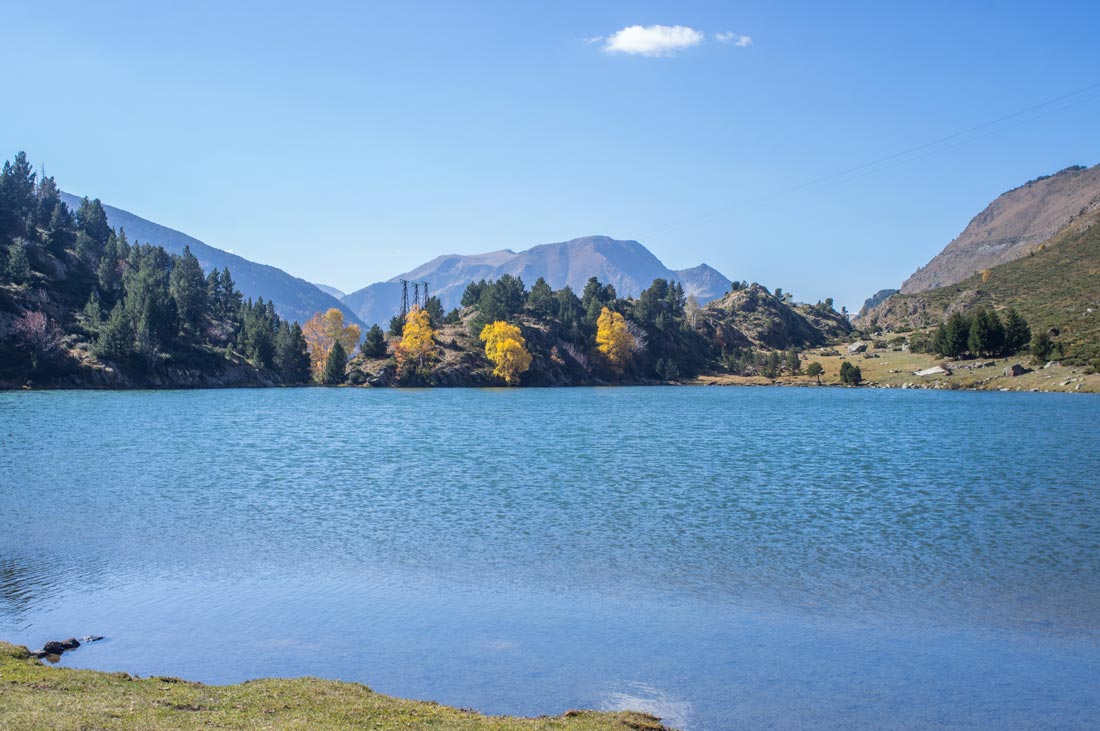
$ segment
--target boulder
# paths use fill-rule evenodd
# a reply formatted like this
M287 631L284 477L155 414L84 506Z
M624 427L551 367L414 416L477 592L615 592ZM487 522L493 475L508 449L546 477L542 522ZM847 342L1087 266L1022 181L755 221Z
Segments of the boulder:
M1012 377L1018 377L1030 371L1020 364L1016 363L1005 367L1003 372L1005 376Z
M67 648L63 643L56 641L48 641L43 646L41 651L48 655L61 655Z
M862 342L857 342L848 346L847 350L849 354L861 353L867 351L868 347L866 343Z
M80 647L81 643L77 639L73 638L69 638L60 642L60 643L65 650L71 650Z
M938 365L914 372L914 375L920 376L951 375L951 371L941 366Z

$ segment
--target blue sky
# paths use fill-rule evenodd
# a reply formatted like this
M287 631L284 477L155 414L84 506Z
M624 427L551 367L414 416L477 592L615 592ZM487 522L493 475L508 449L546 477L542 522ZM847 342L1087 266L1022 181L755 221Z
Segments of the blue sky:
M1100 3L727 3L513 2L477 3L186 3L20 3L0 10L7 31L0 51L7 101L0 123L5 158L23 148L70 192L91 195L249 258L349 291L392 276L438 254L516 248L597 233L640 240L674 269L708 262L733 278L760 282L811 301L830 296L852 309L879 287L894 286L938 251L998 193L1067 165L1100 163L1100 87L864 170L781 194L777 193L983 124L1100 82Z

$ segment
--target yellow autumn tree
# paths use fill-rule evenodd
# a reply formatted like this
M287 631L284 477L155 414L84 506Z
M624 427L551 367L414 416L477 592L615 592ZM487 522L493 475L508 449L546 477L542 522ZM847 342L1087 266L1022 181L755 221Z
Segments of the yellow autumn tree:
M525 347L525 341L519 327L503 321L496 321L485 326L480 333L480 340L485 342L486 357L494 364L493 374L504 379L506 385L514 385L518 383L520 374L528 370L532 361L532 357Z
M423 367L425 360L432 356L435 348L433 340L434 332L431 327L429 314L422 307L414 306L408 313L404 323L401 342L396 351L399 361L407 362L415 360L419 368Z
M339 309L332 308L324 313L317 313L302 326L302 333L309 351L312 371L315 379L321 380L329 353L336 342L340 343L345 353L353 353L359 341L360 329L356 324L345 325L343 314Z
M611 311L604 306L597 321L597 333L596 337L597 349L616 372L621 373L632 355L635 343L634 336L630 333L625 318L619 313Z

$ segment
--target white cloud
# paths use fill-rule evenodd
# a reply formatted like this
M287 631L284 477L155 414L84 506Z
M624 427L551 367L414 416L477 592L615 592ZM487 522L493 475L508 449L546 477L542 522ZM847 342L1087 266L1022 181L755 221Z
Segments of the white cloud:
M608 53L621 53L657 57L665 57L675 55L678 51L698 45L704 40L704 33L686 26L667 26L659 25L647 26L633 25L622 29L609 36L603 46L603 50Z
M721 42L726 43L731 43L738 47L746 47L752 44L752 39L750 36L738 34L733 32L721 32L715 34L715 38Z

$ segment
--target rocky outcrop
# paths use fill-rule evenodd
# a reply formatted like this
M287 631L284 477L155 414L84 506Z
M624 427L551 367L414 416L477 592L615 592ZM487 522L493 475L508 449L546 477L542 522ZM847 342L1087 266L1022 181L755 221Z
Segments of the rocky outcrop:
M845 316L824 305L793 304L776 296L759 284L753 284L730 292L701 310L699 314L701 328L706 338L716 344L720 350L747 347L775 349L814 347L845 336L853 330L851 324Z
M853 319L857 322L864 318L867 313L893 295L899 293L898 289L889 289L882 289L878 291L865 301L858 314Z

